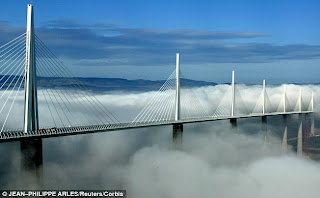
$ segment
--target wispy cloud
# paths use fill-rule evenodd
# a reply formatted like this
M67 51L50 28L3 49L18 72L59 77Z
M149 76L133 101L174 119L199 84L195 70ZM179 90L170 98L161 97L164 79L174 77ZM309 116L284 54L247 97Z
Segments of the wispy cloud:
M166 65L172 62L171 58L174 53L179 52L184 55L184 61L190 64L225 63L262 63L271 62L279 60L300 60L320 58L320 46L303 44L277 45L268 43L256 42L257 37L260 40L271 35L257 32L216 32L201 30L184 29L176 30L165 30L138 28L124 28L111 24L104 24L100 23L88 25L79 23L73 20L67 19L63 20L50 21L36 29L37 34L50 48L58 56L73 60L77 60L80 65L91 66L104 66L127 65L137 66L160 65ZM2 36L0 40L2 42L8 41L16 34L24 32L24 28L11 27L7 22L0 22L1 29L0 33Z

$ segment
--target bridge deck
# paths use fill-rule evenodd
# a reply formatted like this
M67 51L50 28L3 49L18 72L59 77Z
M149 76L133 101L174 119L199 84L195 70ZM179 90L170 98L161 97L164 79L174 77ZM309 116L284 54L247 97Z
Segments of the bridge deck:
M181 124L201 122L213 121L233 119L247 118L268 116L285 115L300 114L304 114L313 113L313 111L302 111L300 112L285 112L287 113L280 112L261 114L238 115L234 116L216 117L208 117L198 118L184 119L177 121L172 120L170 121L145 122L135 123L130 123L108 124L104 125L82 126L62 127L58 128L54 128L48 132L42 131L33 131L26 133L22 131L18 131L2 132L0 134L0 143L5 142L17 141L30 139L45 138L74 135L84 134L91 133L108 132L124 130L139 128L159 126L177 124Z

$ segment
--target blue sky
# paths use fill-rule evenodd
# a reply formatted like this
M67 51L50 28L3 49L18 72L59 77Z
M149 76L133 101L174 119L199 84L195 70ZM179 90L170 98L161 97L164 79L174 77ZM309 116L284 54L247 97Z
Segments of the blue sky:
M260 83L264 77L270 83L295 82L311 83L320 81L318 77L320 60L320 1L276 1L272 0L266 1L171 1L167 0L159 1L116 1L100 0L84 1L78 0L32 1L10 0L3 3L0 15L0 45L14 38L25 30L26 16L26 5L31 2L34 6L35 12L36 33L59 58L79 76L118 77L133 79L141 78L146 79L166 79L173 70L175 65L175 53L180 52L182 69L186 77L194 79L221 82L226 82L230 81L231 70L236 70L236 78L238 82L249 83Z

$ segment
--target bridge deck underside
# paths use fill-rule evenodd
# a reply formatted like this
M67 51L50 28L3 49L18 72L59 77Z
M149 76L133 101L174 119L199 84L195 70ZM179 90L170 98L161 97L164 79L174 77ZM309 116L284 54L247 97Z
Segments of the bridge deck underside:
M159 126L169 125L176 124L183 124L201 122L213 121L233 119L248 118L268 116L286 115L299 114L303 114L314 113L311 111L303 111L299 112L291 112L281 113L277 112L275 113L261 114L239 115L235 116L215 117L192 118L188 119L184 119L177 121L172 120L170 121L164 121L132 123L107 124L103 125L82 126L62 127L58 128L54 128L54 130L44 131L31 131L27 133L24 133L23 130L19 131L15 131L5 132L0 133L0 142L8 142L24 140L29 139L36 139L56 137L63 136L75 135L91 133L108 132L139 128Z

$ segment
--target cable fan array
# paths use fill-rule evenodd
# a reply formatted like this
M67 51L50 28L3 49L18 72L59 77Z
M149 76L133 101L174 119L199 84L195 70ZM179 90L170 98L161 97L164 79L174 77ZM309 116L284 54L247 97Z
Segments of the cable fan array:
M35 46L38 98L39 120L40 128L85 126L118 124L120 123L117 119L96 97L91 91L88 91L84 84L75 78L67 68L49 49L36 35L35 38ZM25 34L23 34L4 45L0 49L0 70L1 77L0 81L1 85L0 90L0 120L1 132L6 130L13 131L21 131L23 124L24 91L21 89L24 87L25 59ZM12 128L14 126L22 126L18 129ZM48 85L49 82L54 84ZM14 115L10 114L15 111ZM8 124L8 128L4 127ZM16 101L17 105L14 105Z
M295 94L296 90L286 93L285 90L285 85L282 86L284 91L282 95L276 94L272 94L271 100L267 89L264 94L262 89L259 95L253 96L252 95L248 98L258 98L252 107L249 101L244 102L243 95L246 95L246 89L250 88L239 85L240 86L235 86L235 106L234 115L261 115L263 112L263 106L266 114L269 113L297 112L302 111L312 111L313 97L308 93L300 93L299 95ZM227 86L225 93L221 99L219 104L214 112L213 117L227 117L231 116L232 96L232 86ZM305 101L310 101L306 107ZM251 90L255 87L250 87Z
M219 104L214 112L212 117L224 117L231 116L232 107L231 109L232 101L232 86L228 86L228 87L225 93L221 99ZM241 92L244 90L239 90L239 89L236 85L235 88L235 110L234 108L235 115L246 115L250 113L247 106L244 101Z
M176 71L174 71L152 98L132 122L132 124L137 125L145 123L152 123L157 122L166 123L174 121L175 117L175 108L176 86ZM184 87L184 77L181 71L181 77L180 102L181 100L180 107L181 120L186 119L196 118L209 117L206 111L195 94L191 88Z
M16 103L17 98L20 98L19 94L20 90L24 87L24 77L25 69L24 71L25 59L25 35L27 34L24 33L4 45L0 47L0 109L0 132L2 132L5 128L6 123L10 120L9 117L13 111L14 104Z

